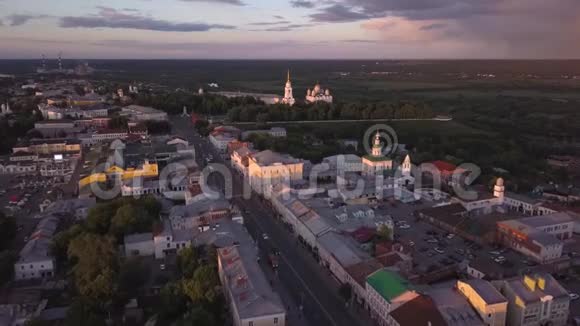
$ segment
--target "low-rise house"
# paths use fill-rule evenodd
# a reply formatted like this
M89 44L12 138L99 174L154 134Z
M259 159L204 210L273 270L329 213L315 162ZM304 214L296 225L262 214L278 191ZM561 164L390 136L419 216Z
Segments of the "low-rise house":
M408 281L395 272L382 269L375 272L368 277L366 282L367 302L372 317L378 325L382 326L393 325L389 320L390 316L389 313L409 301L415 298L419 295L412 288Z
M40 290L36 289L12 288L14 289L6 289L0 292L0 325L13 326L23 326L35 319L39 318L41 313L47 307L48 300L42 298Z
M124 237L124 253L126 257L139 256L151 256L155 255L155 246L152 233L142 233L140 234L136 234L128 235Z
M286 326L286 310L278 294L274 292L257 262L256 257L257 253L251 241L237 237L241 244L218 249L218 271L226 299L229 304L234 326L256 326L260 325L269 326Z
M465 297L459 293L456 287L451 287L446 284L439 287L429 289L426 293L433 301L448 326L482 326L486 325L480 318L477 312L472 307Z
M497 223L497 236L499 242L517 251L538 262L543 263L562 257L563 241L572 237L574 226L574 219L568 214L563 212L546 215L502 221Z
M501 281L500 286L500 291L508 301L507 325L522 325L539 326L544 325L563 326L567 324L570 307L570 298L568 293L550 274L544 273L533 275L527 275L508 280Z
M169 215L172 229L177 230L183 230L196 228L202 231L206 230L212 222L227 216L231 213L231 205L226 199L219 199L215 200L211 199L205 199L186 205L179 205L172 208Z
M416 326L420 325L435 326L447 326L446 322L433 301L430 297L423 295L418 295L413 298L403 303L388 314L388 320L386 325L391 326Z
M163 224L163 230L162 230L154 235L155 258L160 259L164 257L169 254L175 254L181 249L191 246L192 242L193 234L191 230L175 230L171 227L171 223L166 219Z
M50 250L52 238L57 229L59 221L58 216L50 215L39 222L35 230L31 235L29 240L20 252L18 260L14 265L14 275L16 280L21 280L47 278L54 276L55 268L55 262Z
M486 325L493 326L504 326L506 322L507 311L508 303L505 297L489 282L481 279L473 279L465 281L458 280L456 286L458 290L470 303L477 312Z

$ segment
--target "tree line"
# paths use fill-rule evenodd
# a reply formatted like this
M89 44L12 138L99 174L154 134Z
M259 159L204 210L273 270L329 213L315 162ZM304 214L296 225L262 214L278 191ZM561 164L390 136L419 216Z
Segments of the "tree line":
M378 119L422 119L433 118L434 114L431 108L424 103L405 101L397 101L395 102L359 103L339 103L333 104L322 102L301 106L273 105L254 105L236 106L227 112L227 116L228 120L236 122L253 122L317 120L321 121L328 120L355 120Z

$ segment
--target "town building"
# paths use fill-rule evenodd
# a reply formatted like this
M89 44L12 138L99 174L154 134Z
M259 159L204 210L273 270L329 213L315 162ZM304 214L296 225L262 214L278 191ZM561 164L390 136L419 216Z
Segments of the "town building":
M35 129L39 131L45 138L49 138L56 137L63 135L71 135L76 133L80 131L80 129L76 127L74 121L65 119L61 120L48 120L40 121L35 123Z
M261 134L259 135L264 135L276 138L282 138L287 137L287 132L285 128L279 127L273 127L269 129L259 130L251 130L245 131L241 133L241 138L245 140L249 138L252 135Z
M401 306L405 303L414 299L420 294L414 291L408 281L403 278L398 274L389 270L381 269L368 276L366 283L367 298L366 300L372 317L379 326L386 326L395 325L391 318L390 313Z
M326 157L322 160L322 164L328 164L329 170L332 173L336 172L337 174L352 173L362 173L362 160L359 156L352 154L347 154L345 155L337 155Z
M500 282L500 291L508 301L507 325L512 326L518 325L535 326L547 325L560 326L567 325L570 307L570 298L568 293L549 273L539 273L541 274L527 275Z
M128 105L130 106L123 107L120 114L123 116L127 116L130 120L135 122L154 121L167 121L167 113L150 107L141 106L137 105Z
M232 317L233 326L286 326L286 310L279 296L273 290L256 260L257 251L251 241L236 237L240 244L218 249L218 272L226 300L229 304Z
M241 132L238 128L227 126L221 126L214 129L210 134L208 138L210 142L218 152L222 154L227 154L228 144L234 141L238 140L239 136L240 136Z
M523 254L537 262L544 263L560 258L562 255L563 245L563 240L571 238L574 228L574 220L565 211L560 213L516 219L502 221L497 223L497 236L499 242Z
M413 298L403 303L399 306L393 309L388 315L387 325L392 326L416 326L420 325L435 326L446 326L448 325L432 299L430 297L423 295L418 295Z
M60 107L49 104L40 103L37 107L45 120L79 119L107 118L109 111L109 106L104 103L97 103L87 106Z
M231 165L237 170L245 176L249 175L248 174L249 164L249 159L251 155L255 153L254 151L246 147L243 147L236 150L234 150L231 156Z
M34 232L30 235L30 239L20 251L18 260L14 264L14 276L16 280L22 280L46 278L54 276L55 266L55 261L51 254L51 248L52 238L58 228L59 218L53 215L49 215L41 220L38 224Z
M226 199L205 199L190 204L173 206L170 211L169 218L172 229L177 230L193 229L195 228L200 230L200 232L207 230L211 224L220 219L230 215L231 211L231 205Z
M155 247L152 233L142 233L140 234L136 234L126 235L124 238L124 251L125 257L142 256L155 256Z
M465 297L461 294L459 292L456 287L452 287L446 282L428 289L425 293L431 298L445 321L447 326L485 326L484 322L480 319L479 315L472 307Z
M477 312L485 324L491 326L504 326L506 322L508 303L506 299L490 282L480 279L474 279L465 281L458 280L456 285L457 289L469 302Z
M307 103L324 102L328 103L332 103L333 102L333 98L331 94L329 89L323 90L325 89L322 89L319 83L317 83L312 90L308 89L306 94L306 98L305 99Z
M280 183L285 184L290 184L303 179L303 167L304 163L302 160L296 159L288 155L274 152L270 150L266 150L252 155L248 157L248 167L249 183L252 189L256 192L263 195L270 195L272 186Z
M365 155L362 159L362 169L363 175L368 176L383 175L387 171L393 170L393 160L383 155L383 146L380 139L380 134L378 131L373 142L372 153L369 155Z
M39 154L64 154L68 153L73 154L80 154L81 150L81 145L79 141L74 139L64 138L60 138L58 139L33 139L29 141L25 142L21 142L15 145L12 150L14 154L15 153L21 152Z
M192 246L193 233L189 230L176 230L171 227L170 221L164 219L163 226L163 230L155 234L154 235L153 239L155 251L155 258L158 259L164 258L167 255L175 255L180 249Z

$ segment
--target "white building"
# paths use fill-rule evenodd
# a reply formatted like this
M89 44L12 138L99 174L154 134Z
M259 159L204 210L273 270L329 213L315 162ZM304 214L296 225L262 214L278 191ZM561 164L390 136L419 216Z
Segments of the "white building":
M52 238L58 226L58 218L54 216L50 216L41 220L38 224L35 231L31 235L29 240L20 252L18 261L14 265L14 275L16 280L21 280L47 278L54 276L55 264L54 259L50 253Z
M396 273L385 269L381 269L368 276L366 284L367 296L366 301L371 312L371 316L379 326L387 326L393 324L389 319L389 313L409 301L419 296L410 286L407 280L406 280Z
M255 152L247 147L241 147L241 148L234 150L230 156L231 160L231 165L237 170L245 176L249 175L248 174L249 161L249 157Z
M274 292L256 260L257 253L253 244L238 238L242 244L218 249L218 270L226 300L229 304L232 320L234 326L286 326L286 313L285 308L278 294Z
M142 233L140 234L136 234L128 235L124 237L124 252L126 257L139 256L151 256L155 255L155 246L152 233Z
M281 183L286 184L290 184L303 179L303 161L284 154L277 153L270 150L266 150L255 154L248 158L248 172L250 185L255 192L264 195L269 195L271 191L271 186Z
M317 83L312 90L308 89L307 91L306 98L306 102L311 103L322 101L323 102L331 103L333 102L333 98L331 94L329 89L323 90L320 85L320 84Z
M167 121L167 113L150 107L141 106L137 105L129 105L129 106L122 108L121 115L128 116L130 120L139 122L140 121Z
M328 164L330 171L335 171L340 174L343 173L350 173L348 172L358 173L362 172L362 160L359 156L352 154L348 154L344 155L340 154L341 155L336 155L327 157L323 159L322 163Z
M172 229L171 224L168 220L164 220L163 231L156 235L154 237L155 258L158 259L164 258L168 254L176 254L179 250L183 248L190 247L192 243L193 233L191 230L176 230Z
M381 133L377 132L374 140L372 149L372 153L363 157L362 161L363 169L362 168L363 175L369 176L382 175L385 171L393 170L393 160L383 155L382 150L383 150L383 146L380 139L380 134Z
M567 324L570 307L570 298L568 292L549 274L543 273L531 276L518 277L514 279L502 281L501 286L501 290L508 302L507 325L514 326L518 325L535 326L549 325L556 326L563 326Z
M184 230L197 228L198 230L202 232L210 226L213 222L229 215L231 211L231 205L227 200L221 199L205 199L186 205L179 205L172 207L169 215L169 219L173 230Z
M287 83L286 81L284 97L281 101L281 103L291 106L295 105L295 100L293 97L293 93L291 81L290 76L290 72L288 69Z

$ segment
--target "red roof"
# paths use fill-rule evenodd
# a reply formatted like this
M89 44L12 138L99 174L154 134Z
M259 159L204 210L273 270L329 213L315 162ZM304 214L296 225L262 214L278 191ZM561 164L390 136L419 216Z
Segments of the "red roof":
M369 241L374 237L375 233L376 232L372 229L364 227L362 227L352 232L351 235L354 239L360 243L365 243Z
M444 161L439 160L431 162L439 171L444 172L444 171L449 172L453 172L457 167L457 166L451 163Z

